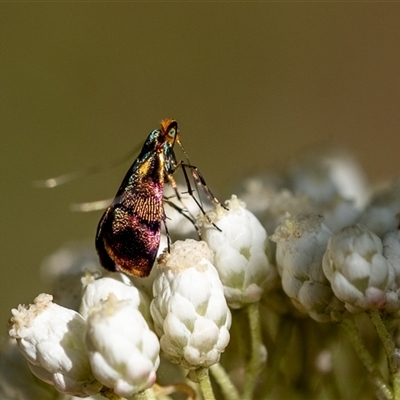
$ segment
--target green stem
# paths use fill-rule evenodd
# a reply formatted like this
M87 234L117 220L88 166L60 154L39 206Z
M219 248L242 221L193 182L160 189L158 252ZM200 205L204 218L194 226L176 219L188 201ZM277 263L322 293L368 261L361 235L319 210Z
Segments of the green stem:
M196 370L196 375L199 383L200 389L203 395L204 400L215 400L215 398L211 384L208 368L200 368Z
M389 366L391 374L397 371L397 367L393 363L393 358L395 350L395 344L391 335L388 331L382 319L378 310L376 309L370 309L369 314L370 318L375 327L383 346L389 362Z
M261 372L266 359L266 350L263 344L262 339L259 309L259 303L255 302L246 307L246 311L249 319L249 323L251 339L251 354L250 359L246 367L243 393L242 400L250 400L253 398L253 394L257 380Z
M378 369L375 362L372 357L370 353L364 345L362 341L358 330L353 320L349 319L345 319L341 324L342 327L346 332L350 341L357 353L360 359L363 363L370 375L375 386L380 390L387 400L391 400L394 399L393 394L390 388L387 384L385 380Z
M293 320L289 318L283 317L279 320L278 331L279 333L276 337L274 345L274 351L269 359L271 367L268 372L268 380L267 391L270 392L278 383L278 378L280 371L280 367L288 348L288 343L290 342L293 332Z
M392 375L392 379L394 392L394 399L396 400L400 400L400 374L398 370L396 373Z
M391 380L393 384L394 394L394 400L400 400L400 372L398 362L396 359L396 346L393 338L387 327L381 317L380 312L376 309L370 309L369 314L371 320L375 327L379 337L382 343L387 357L389 369Z
M210 370L214 378L219 385L224 396L228 400L240 400L240 396L238 391L230 379L227 373L220 363L217 363L210 367Z

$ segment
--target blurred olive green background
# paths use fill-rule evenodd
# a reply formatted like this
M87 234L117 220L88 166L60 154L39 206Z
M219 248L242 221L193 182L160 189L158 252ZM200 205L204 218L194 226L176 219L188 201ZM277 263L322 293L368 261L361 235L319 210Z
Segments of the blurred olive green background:
M1 239L1 290L0 317L4 326L11 307L30 301L45 288L37 273L42 259L67 241L93 238L101 213L70 213L70 203L103 199L113 196L129 164L50 190L33 188L32 181L57 175L118 157L141 143L162 118L173 117L179 121L183 141L192 163L199 166L213 191L223 198L247 173L283 164L300 152L319 143L332 142L346 146L356 153L373 181L393 177L399 172L400 86L400 3L250 3L200 2L36 3L0 3Z

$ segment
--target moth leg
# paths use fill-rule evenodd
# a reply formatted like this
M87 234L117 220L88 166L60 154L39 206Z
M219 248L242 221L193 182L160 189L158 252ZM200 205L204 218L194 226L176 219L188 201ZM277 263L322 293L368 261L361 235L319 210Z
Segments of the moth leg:
M208 188L206 184L204 179L196 167L190 164L185 164L184 162L180 162L176 168L181 167L183 172L188 191L187 193L191 196L208 222L212 224L217 230L222 231L216 224L212 222L208 215L206 213L202 205L199 201L194 194L194 190L190 181L186 168L190 168L192 170L192 175L194 180L202 186L206 194L209 195L214 202L215 203L222 206L221 202L216 198ZM193 172L195 170L196 176Z
M195 182L201 186L209 198L216 204L221 206L227 210L227 207L222 204L218 199L211 191L198 167L194 166L195 165L188 164L181 162L182 169L184 170L185 176L186 181L189 187L192 191L193 193L193 189L191 189L189 180L185 170L187 168L191 169L191 173Z
M177 211L193 225L199 237L200 240L201 238L201 233L200 229L196 223L194 216L186 209L178 206L178 205L174 203L167 198L164 197L164 202ZM164 224L165 226L165 221Z
M176 210L186 218L196 227L195 222L195 218L193 214L186 208L181 196L181 193L179 192L177 184L172 174L172 173L167 176L168 177L168 181L171 185L175 193L175 195L179 202L181 203L183 207L180 207L171 201L169 201L171 196L170 197L164 196L164 201L168 201L167 202L170 206Z
M178 188L177 184L172 174L173 174L174 170L175 171L177 167L173 170L173 172L171 173L170 173L167 175L168 181L171 185L174 191L177 198L181 203L182 201L182 199L180 194ZM179 164L178 165L179 167Z
M170 253L170 249L171 239L168 229L166 221L167 218L164 214L163 221L163 222L167 238L167 245L168 253Z

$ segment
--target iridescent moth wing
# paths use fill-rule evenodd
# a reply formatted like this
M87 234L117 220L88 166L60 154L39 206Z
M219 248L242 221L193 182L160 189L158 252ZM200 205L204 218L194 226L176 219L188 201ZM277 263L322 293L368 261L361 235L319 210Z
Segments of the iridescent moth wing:
M98 225L96 237L96 247L102 266L111 271L122 271L130 275L145 277L149 275L157 254L160 242L161 226L165 219L163 201L164 185L172 180L172 175L176 167L176 160L173 147L179 136L177 121L168 119L161 122L161 129L152 131L147 138L139 155L131 166L122 182L114 200L104 213Z

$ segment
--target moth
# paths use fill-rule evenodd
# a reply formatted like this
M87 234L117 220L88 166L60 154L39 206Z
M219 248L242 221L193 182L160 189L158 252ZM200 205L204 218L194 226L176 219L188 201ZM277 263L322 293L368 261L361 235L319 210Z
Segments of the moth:
M112 203L105 211L98 224L95 243L100 262L105 269L112 271L122 271L130 275L141 277L145 277L149 275L157 255L160 242L162 223L167 228L165 223L166 217L164 210L164 188L165 184L171 184L179 198L179 194L173 175L178 168L182 168L188 188L188 192L197 203L201 211L205 213L200 203L193 194L187 170L190 170L195 182L201 186L214 203L221 204L208 188L199 170L189 163L177 162L174 150L175 143L179 144L185 154L180 138L177 121L170 119L161 120L161 127L152 131L148 136L139 154L127 172L120 186Z

